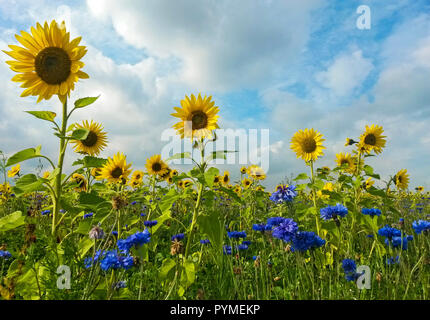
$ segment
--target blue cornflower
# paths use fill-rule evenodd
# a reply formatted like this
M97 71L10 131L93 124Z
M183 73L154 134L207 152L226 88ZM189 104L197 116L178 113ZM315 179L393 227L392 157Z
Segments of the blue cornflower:
M408 244L408 242L413 240L413 237L409 236L403 237L403 238L399 236L394 236L396 237L392 237L391 240L387 239L385 239L385 244L389 246L391 244L393 248L396 248L401 246L403 250L407 250Z
M100 258L104 257L105 253L105 251L99 250L97 250L94 256L94 258L92 257L88 257L84 260L85 268L87 268L87 269L93 266L94 264L95 263L100 260Z
M372 238L374 238L374 235L373 234L369 234L365 237Z
M338 216L343 217L348 213L348 209L344 206L343 205L338 203L336 206L329 206L320 209L320 214L322 219L327 220L335 219L336 220Z
M345 273L351 273L356 272L356 264L354 260L350 259L344 259L342 262L342 267Z
M232 247L228 245L224 245L223 248L223 253L226 255L231 255L232 253Z
M43 215L48 215L52 212L49 210L45 210L40 213Z
M246 238L247 236L245 232L243 231L232 231L227 233L229 238L237 238L235 239L242 238Z
M424 231L426 230L430 230L430 223L429 221L421 220L417 220L412 223L412 226L415 232L415 233L420 234Z
M376 208L363 208L362 210L362 214L367 215L369 215L373 217L374 216L380 216L381 214L381 210Z
M135 205L137 202L138 201L135 201L131 202L131 205Z
M12 255L11 254L9 251L0 250L0 258L2 258L6 260L10 258L11 258Z
M67 212L63 209L60 209L59 211L60 213L64 213Z
M173 235L171 238L172 241L176 241L174 240L178 241L182 240L184 237L185 236L184 233L178 233L180 234Z
M288 186L284 185L280 186L279 186L275 192L271 194L270 198L268 198L272 201L276 203L291 202L297 196L297 192L295 190L296 186L292 185Z
M143 217L147 215L146 214L142 212L140 215Z
M112 231L112 235L117 236L118 236L118 232L116 231Z
M296 251L305 251L314 248L320 247L324 245L326 241L322 239L313 232L310 232L304 231L302 232L297 232L295 236L293 237L292 241L293 245L291 249L293 252Z
M269 230L271 230L272 226L271 225L261 224L253 224L252 228L254 231L258 231L263 232Z
M399 262L400 257L398 256L397 255L394 259L394 257L388 258L386 260L386 264L388 265L399 264L400 260Z
M237 250L246 250L248 249L248 245L242 243L242 244L236 246Z
M149 220L146 220L148 221L144 221L144 225L147 227L152 227L156 225L158 223L157 220L151 220L153 221Z
M291 241L292 239L298 231L298 226L296 222L292 219L288 218L285 218L280 224L273 229L272 236L287 242Z
M267 225L270 226L276 226L280 224L282 221L283 223L284 218L282 217L272 217L267 219Z
M395 228L390 227L389 225L385 225L384 227L379 229L378 231L378 235L386 237L390 239L393 237L397 237L401 236L401 231Z
M84 215L83 218L84 219L92 217L94 213L92 212L89 213Z
M242 241L242 245L243 244L248 246L251 245L251 241L245 240L247 241Z
M150 240L150 234L147 228L142 232L137 232L133 234L126 239L120 239L117 241L117 245L118 249L125 253L128 253L131 248L131 247L136 246L136 247L144 244L149 242Z
M210 240L208 239L203 239L199 241L201 242L200 243L205 245L210 244Z

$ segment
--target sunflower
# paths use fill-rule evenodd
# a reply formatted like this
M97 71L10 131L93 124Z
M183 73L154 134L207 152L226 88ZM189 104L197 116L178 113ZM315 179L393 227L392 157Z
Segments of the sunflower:
M148 159L147 158L146 167L146 168L149 174L154 175L160 175L160 176L166 173L168 168L167 164L162 160L161 159L161 155L155 155Z
M24 47L9 44L10 52L3 51L16 60L14 61L6 61L10 66L13 71L20 73L12 78L12 81L19 82L23 82L21 87L26 88L22 93L21 97L32 95L39 96L37 102L39 102L43 99L49 100L54 95L58 95L62 102L74 88L75 83L80 79L86 79L90 77L80 69L84 68L84 63L80 60L87 52L86 47L77 45L81 42L81 37L76 38L70 42L70 34L66 30L64 20L60 27L54 19L49 26L45 21L43 28L38 22L35 28L31 26L31 34L21 30L21 35L15 35L16 38Z
M144 174L144 172L140 170L135 170L132 175L131 178L133 180L142 181Z
M257 180L264 180L266 177L266 175L262 168L257 165L252 165L248 167L247 171L248 175Z
M403 170L398 171L395 177L394 178L394 182L397 188L400 189L404 190L408 188L409 178L409 176L406 169L401 169Z
M170 177L171 170L168 166L167 169L165 173L160 175L160 179L165 180Z
M251 186L252 182L250 179L246 178L242 180L242 184L244 188L244 189L248 189Z
M369 176L364 183L364 187L367 189L371 187L375 182L376 181L372 180Z
M317 168L317 172L321 173L322 174L326 175L330 173L330 168L326 166L319 168Z
M424 191L424 187L423 186L419 186L414 189L419 192L423 192Z
M255 190L258 191L264 191L264 187L263 187L260 185L256 187Z
M240 195L242 190L240 186L238 185L236 185L233 190L237 195Z
M386 136L382 136L383 130L382 126L374 125L374 124L370 127L366 125L366 131L361 135L359 144L359 148L367 153L370 153L370 151L374 150L376 154L381 153L383 147L384 149L386 142Z
M221 181L224 185L228 185L230 181L230 173L227 171L225 171L223 177L222 175Z
M142 185L142 181L136 180L131 179L129 182L129 185L133 188L137 188L141 186Z
M192 139L194 137L200 138L207 137L212 138L212 130L219 128L217 121L219 116L217 114L219 110L218 106L214 106L215 102L211 100L211 96L202 98L200 92L197 98L192 93L190 98L186 95L184 100L181 100L181 104L182 108L174 107L176 113L170 114L182 120L173 126L177 131L181 138L188 137Z
M328 199L330 197L328 194L324 194L323 195L322 190L324 190L332 192L334 188L333 185L334 184L330 182L326 182L328 183L325 183L322 189L317 191L317 196L320 198L324 199Z
M170 176L166 178L166 182L169 184L172 184L173 182L173 178L174 177Z
M109 157L106 163L101 169L100 174L97 178L98 180L107 179L109 182L114 183L123 182L121 178L127 178L131 172L131 168L130 170L131 164L126 164L126 156L123 154L118 152L113 158Z
M172 169L174 170L171 170L170 175L172 177L178 176L179 173L178 172L176 169Z
M103 128L99 123L91 121L91 124L86 120L82 122L82 125L76 123L74 126L75 129L85 129L89 130L87 138L83 140L73 140L72 143L74 143L74 151L84 154L87 154L91 156L98 155L107 145L107 140L106 136L107 136L106 132L102 132Z
M218 175L217 174L214 178L214 179L213 183L217 185L218 184L220 183L222 177Z
M184 182L185 181L180 180L177 184L179 188L183 188Z
M80 174L76 173L75 172L72 176L72 181L78 185L75 189L75 191L79 191L78 192L82 191L86 191L87 189L87 182L84 176Z
M17 166L11 168L8 172L8 176L9 178L14 177L17 175L19 175L20 169L21 169L20 164L15 165Z
M322 138L322 134L312 128L313 129L309 129L301 130L297 131L292 138L291 143L291 149L295 151L297 158L301 158L307 162L311 161L315 161L321 155L323 155L322 149L325 149L321 142L326 140Z
M186 188L192 185L193 184L192 181L188 180L187 180L183 181L183 183L182 188Z
M245 174L246 174L247 170L247 169L244 165L240 170L240 171L242 175Z
M50 172L48 171L46 171L44 172L42 177L45 179L48 179L50 175Z
M345 153L338 153L337 155L336 153L336 158L335 162L337 163L338 167L343 167L341 166L347 165L345 169L344 168L345 171L350 173L354 173L356 166L354 158L349 153L343 154Z

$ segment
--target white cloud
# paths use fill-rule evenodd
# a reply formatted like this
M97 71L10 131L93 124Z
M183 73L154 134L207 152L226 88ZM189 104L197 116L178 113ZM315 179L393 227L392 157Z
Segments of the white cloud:
M359 88L363 82L367 77L373 68L373 65L370 59L364 58L361 50L356 50L351 53L344 53L335 58L333 63L326 70L321 72L316 75L316 80L324 87L330 89L333 94L337 96L347 96L353 93L354 89Z

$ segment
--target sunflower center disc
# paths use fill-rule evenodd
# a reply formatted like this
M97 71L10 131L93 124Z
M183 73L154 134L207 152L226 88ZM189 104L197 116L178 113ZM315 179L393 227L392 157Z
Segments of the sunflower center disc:
M48 47L39 52L35 59L35 69L38 76L45 82L51 85L56 85L66 81L69 76L71 72L71 61L67 53L63 49L55 47Z
M200 111L196 111L192 113L192 120L191 118L192 124L192 130L196 130L204 128L207 126L207 116L204 112Z
M364 140L365 144L372 145L372 146L376 144L376 138L374 134L368 134L365 138Z
M84 140L82 140L82 144L83 144L87 147L91 147L95 145L96 145L98 139L97 134L91 131L90 131L86 139Z
M117 167L112 171L112 174L111 172L112 177L116 179L120 177L122 174L123 173L121 168Z
M152 166L152 170L155 172L157 172L161 170L161 164L159 163L154 163Z
M306 153L311 153L315 151L317 146L315 140L312 138L308 138L303 141L303 151Z

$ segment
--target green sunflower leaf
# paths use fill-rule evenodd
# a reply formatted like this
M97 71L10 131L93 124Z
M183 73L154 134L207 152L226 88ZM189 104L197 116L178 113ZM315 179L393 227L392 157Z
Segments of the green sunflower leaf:
M7 160L6 167L8 167L16 164L26 160L38 157L39 157L43 156L40 154L41 147L40 145L35 148L30 148L23 150L20 151L16 153Z
M100 95L96 97L87 97L76 100L74 104L75 106L75 108L82 108L92 104L93 103L100 97Z
M187 158L191 158L191 156L190 152L185 152L183 153L177 153L165 160L167 162L171 160Z
M51 111L25 111L25 112L30 114L36 117L36 118L52 122L54 122L55 116L56 118L56 113L55 113Z
M87 129L83 128L79 128L79 129L74 130L69 138L69 139L76 140L84 140L87 138L90 131Z
M25 224L25 216L22 216L22 212L20 211L16 211L4 217L0 218L0 232L5 232L16 228L21 226Z

